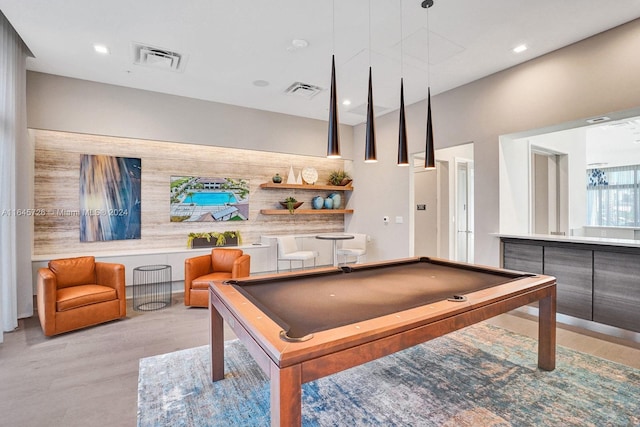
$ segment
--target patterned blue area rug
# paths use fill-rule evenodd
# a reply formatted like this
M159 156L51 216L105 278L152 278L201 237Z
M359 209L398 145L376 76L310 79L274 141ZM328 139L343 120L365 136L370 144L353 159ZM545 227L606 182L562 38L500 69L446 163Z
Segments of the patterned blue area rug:
M556 371L548 372L537 370L537 341L490 325L479 324L355 368L303 385L303 426L640 426L640 371L558 346ZM214 383L209 380L209 351L207 346L141 359L138 389L138 426L269 426L269 382L239 340L225 342L225 380Z

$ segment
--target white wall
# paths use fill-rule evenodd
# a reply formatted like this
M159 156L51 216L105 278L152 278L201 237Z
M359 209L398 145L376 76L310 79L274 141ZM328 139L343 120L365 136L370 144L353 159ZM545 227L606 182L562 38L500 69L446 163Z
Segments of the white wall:
M186 143L325 157L327 141L327 123L323 121L298 117L188 98L34 72L29 72L27 78L28 128L55 130L90 134ZM342 158L352 159L352 127L342 125L340 129Z

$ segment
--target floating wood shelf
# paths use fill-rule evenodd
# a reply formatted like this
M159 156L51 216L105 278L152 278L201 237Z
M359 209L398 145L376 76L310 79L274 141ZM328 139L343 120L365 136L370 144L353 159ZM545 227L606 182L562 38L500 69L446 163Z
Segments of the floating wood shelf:
M312 190L318 190L325 191L329 190L338 191L353 191L353 187L351 185L343 186L326 185L314 184L315 185L307 184L288 184L282 183L278 184L274 183L262 183L259 188L272 189L289 189Z
M341 214L351 214L355 211L352 209L296 209L293 214L289 213L288 209L263 209L259 212L264 215L318 215Z

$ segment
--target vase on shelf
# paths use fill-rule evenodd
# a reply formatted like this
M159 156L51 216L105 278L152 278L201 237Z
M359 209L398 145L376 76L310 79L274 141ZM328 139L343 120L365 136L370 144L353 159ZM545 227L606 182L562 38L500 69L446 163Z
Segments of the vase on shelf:
M324 199L320 196L314 196L312 200L312 208L315 209L322 209L324 205Z
M282 177L278 174L280 173L276 173L272 178L272 182L277 184L282 183Z
M324 199L324 207L327 209L333 209L333 199L329 197L328 197Z
M333 209L340 209L342 201L341 200L341 195L335 191L328 196L331 200L332 198L332 203Z

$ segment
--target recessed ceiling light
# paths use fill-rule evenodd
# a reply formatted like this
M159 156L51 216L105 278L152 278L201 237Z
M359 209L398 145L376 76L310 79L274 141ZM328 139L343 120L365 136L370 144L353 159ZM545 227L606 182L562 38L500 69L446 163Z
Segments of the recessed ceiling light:
M297 48L304 48L308 46L308 42L306 40L302 39L295 39L293 40L292 41L292 45Z
M93 46L94 50L96 53L105 54L105 55L110 53L110 52L107 46L99 44L94 44Z
M521 53L527 50L528 48L525 43L520 45L515 47L513 50L514 53Z
M351 101L348 99L346 99L341 103L346 106L351 105Z
M602 117L598 117L589 119L586 120L587 123L592 124L603 122L605 122L611 120L610 118L605 116L600 116Z
M264 80L255 80L254 82L253 80L253 85L257 86L258 87L265 87L269 85L270 84L268 81Z
M309 44L307 40L301 39L293 39L290 44L286 49L287 51L292 52L297 50L306 48Z

